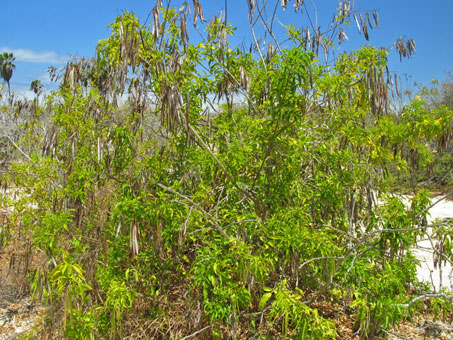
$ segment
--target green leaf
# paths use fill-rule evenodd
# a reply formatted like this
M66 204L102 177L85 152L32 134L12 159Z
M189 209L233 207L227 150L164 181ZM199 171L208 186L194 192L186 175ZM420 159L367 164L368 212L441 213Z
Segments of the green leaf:
M259 304L259 308L260 310L264 309L265 306L268 301L272 295L274 293L271 292L267 293L263 294L263 295L260 300Z

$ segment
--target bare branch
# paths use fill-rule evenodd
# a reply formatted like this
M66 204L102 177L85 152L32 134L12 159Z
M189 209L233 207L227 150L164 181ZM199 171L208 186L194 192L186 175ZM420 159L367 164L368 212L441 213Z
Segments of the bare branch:
M453 301L453 295L437 294L427 293L429 294L424 294L413 299L408 303L406 304L399 304L399 306L410 308L410 306L420 300L426 299L439 298L443 298L451 302Z
M190 335L184 337L179 340L184 340L189 339L197 335L202 332L211 327L211 325L209 325L195 332Z
M229 235L224 231L212 215L207 212L197 203L185 195L182 194L176 191L171 188L164 185L160 183L156 183L156 185L167 191L176 195L182 198L194 206L198 212L199 212L203 215L208 218L208 219L214 226L219 232L222 236L224 236L227 240L231 239Z
M33 163L34 163L32 159L19 147L5 131L4 129L0 127L0 128L4 135L14 146L25 158Z
M330 259L343 259L346 257L342 256L325 256L323 257L319 257L313 258L307 261L306 261L300 265L298 269L300 270L305 266L312 262L319 260Z

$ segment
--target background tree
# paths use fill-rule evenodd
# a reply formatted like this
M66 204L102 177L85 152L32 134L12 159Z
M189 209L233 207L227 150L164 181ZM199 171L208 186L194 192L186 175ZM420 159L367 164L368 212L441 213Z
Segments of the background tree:
M1 77L7 82L8 86L8 91L10 94L10 80L13 74L13 70L14 70L16 66L13 62L15 61L15 56L14 58L13 53L4 52L0 57Z
M36 114L38 107L38 103L39 97L42 92L43 85L42 84L40 81L41 80L35 80L31 82L30 89L31 90L34 92L35 96L34 100L33 101L33 110Z
M433 80L431 86L421 86L420 93L420 97L432 108L437 108L443 105L449 108L449 109L453 109L453 71L449 71L446 78L441 81L437 80Z
M453 131L453 127L448 122L448 117L452 116L453 108L453 72L450 71L444 80L433 80L429 86L423 86L417 83L419 90L416 97L402 109L402 117L408 118L410 116L403 114L409 112L417 112L415 115L411 113L410 119L421 121L429 121L436 122L440 134L436 143L431 143L429 146L434 153L432 159L426 167L421 167L412 173L411 180L413 185L422 186L438 187L439 190L446 191L453 185L453 177L452 173L453 165L453 145L452 141ZM412 151L413 157L418 158L420 153ZM418 109L414 111L414 106Z
M35 80L31 82L30 89L31 90L34 92L36 96L39 96L41 94L43 86L40 80Z

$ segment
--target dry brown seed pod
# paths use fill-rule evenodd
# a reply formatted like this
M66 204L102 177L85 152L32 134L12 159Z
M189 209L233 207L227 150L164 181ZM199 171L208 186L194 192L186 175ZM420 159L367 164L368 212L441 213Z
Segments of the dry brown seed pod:
M284 8L282 9L286 9L288 0L281 0L281 6Z

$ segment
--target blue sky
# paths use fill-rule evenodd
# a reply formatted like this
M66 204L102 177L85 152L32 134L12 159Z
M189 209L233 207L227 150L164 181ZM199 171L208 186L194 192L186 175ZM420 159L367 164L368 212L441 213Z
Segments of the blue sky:
M51 88L46 71L48 66L62 66L69 57L76 55L87 57L93 57L97 41L108 37L110 32L107 26L126 9L135 12L143 23L154 6L154 0L143 1L135 0L124 1L116 0L78 0L59 1L49 0L33 1L15 0L2 3L2 34L0 40L0 52L6 51L13 52L16 58L16 69L11 80L11 90L22 94L27 91L32 80L40 79L46 88ZM446 76L446 71L453 71L453 27L451 23L453 16L453 0L438 0L430 2L419 0L355 0L355 9L379 10L381 27L370 32L370 43L375 46L389 48L400 35L415 39L418 52L410 59L404 59L401 63L396 51L392 52L389 59L389 69L408 79L409 88L415 80L427 86L433 78L443 80ZM228 0L227 18L238 29L233 43L249 42L251 36L248 24L246 0ZM326 27L334 11L338 4L338 0L306 0L307 6L317 5L319 25ZM294 13L292 6L294 0L289 0L287 11L277 11L277 18L285 24L292 23L298 28L306 25L306 17ZM218 14L225 4L224 0L200 0L206 19ZM344 46L344 50L351 50L367 43L363 37L358 35L353 24L352 28L348 30L349 40ZM172 6L180 6L182 0L173 0ZM268 0L272 5L278 0Z

